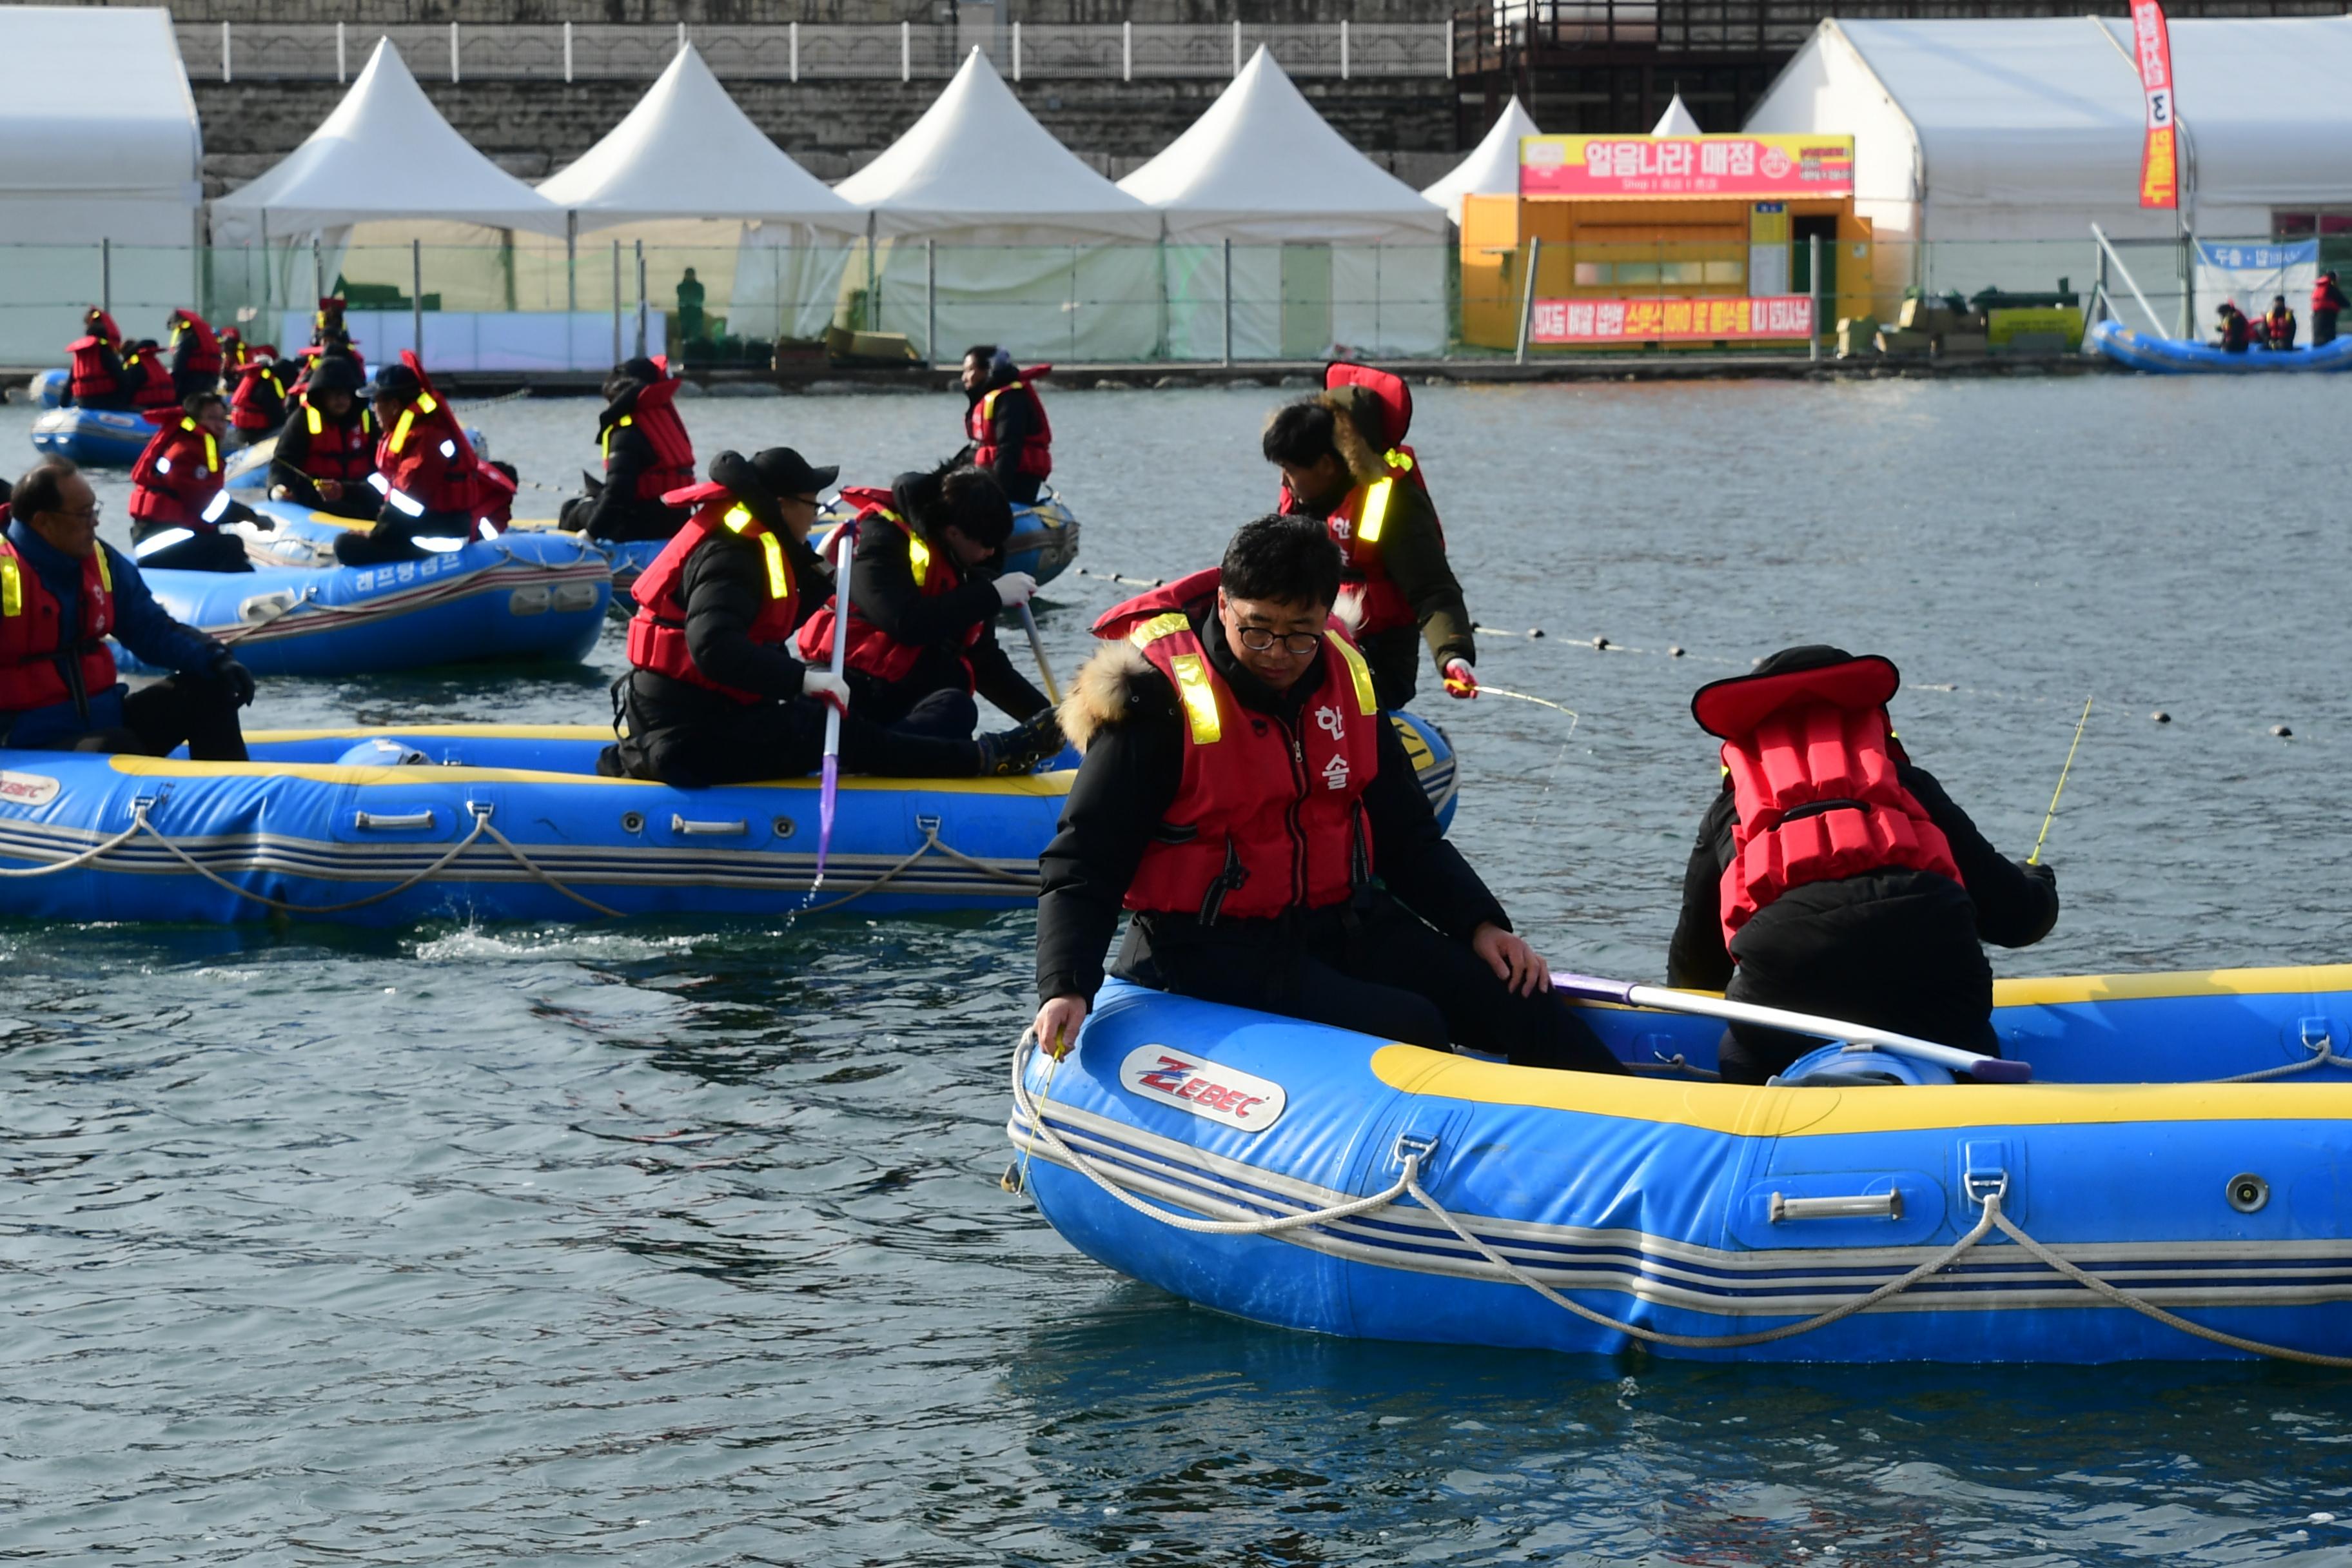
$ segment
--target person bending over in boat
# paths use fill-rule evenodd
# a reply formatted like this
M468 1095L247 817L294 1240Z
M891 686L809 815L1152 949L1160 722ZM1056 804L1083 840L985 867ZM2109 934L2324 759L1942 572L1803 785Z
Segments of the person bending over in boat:
M689 509L691 518L637 579L632 592L640 606L628 629L629 672L614 689L617 745L605 750L599 771L690 788L806 775L822 765L827 702L844 710L840 761L846 771L901 777L961 777L1028 772L1060 748L1058 734L1043 749L1022 731L972 740L919 733L873 721L856 711L846 682L795 657L793 633L801 617L802 583L822 584L825 570L805 542L818 513L818 498L838 469L814 468L790 448L770 448L749 459L729 450L713 458L709 482L670 494L669 503Z
M224 523L258 521L256 512L226 492L222 453L231 431L226 400L215 391L192 394L179 408L152 411L146 416L160 426L132 468L129 510L134 556L147 568L214 572L247 572L253 569L242 538L221 531Z
M346 565L373 565L454 552L475 541L490 539L505 530L516 488L513 479L478 457L449 405L438 396L415 352L403 350L398 363L382 367L372 390L375 420L382 431L368 484L383 498L375 526L365 534L345 533L335 541L336 560ZM320 371L339 356L321 355Z
M2273 351L2285 351L2294 349L2297 331L2297 320L2282 295L2273 296L2271 307L2263 319L2265 346Z
M1341 583L1341 555L1315 519L1272 516L1244 525L1221 563L1107 611L1094 629L1113 644L1093 656L1063 707L1064 725L1086 753L1055 838L1042 857L1037 958L1040 1040L1058 1056L1075 1037L1103 975L1103 958L1123 907L1133 915L1113 972L1140 984L1445 1050L1450 1043L1503 1054L1518 1064L1610 1072L1623 1070L1564 1000L1550 992L1549 970L1441 829L1394 728L1379 708L1365 659L1331 614Z
M152 597L133 562L97 540L99 504L88 481L70 462L53 458L28 470L13 489L0 542L0 746L164 755L184 742L194 761L247 761L236 710L254 699L254 679L224 645L174 620ZM133 694L118 679L110 636L147 663L178 672Z
M2249 318L2231 301L2224 300L2216 309L2217 323L2214 346L2227 353L2241 353L2248 352L2251 343L2252 331Z
M374 520L383 501L368 481L375 472L375 453L382 433L370 406L361 399L365 378L357 362L341 355L327 355L316 363L300 395L293 398L272 455L269 475L272 497L345 518Z
M968 402L964 460L993 475L1010 501L1027 507L1036 502L1042 483L1052 474L1051 427L1034 382L1050 371L1050 365L1020 369L1006 350L982 343L967 350L960 379Z
M1325 525L1344 560L1343 601L1352 617L1383 709L1395 710L1409 705L1416 689L1417 641L1425 640L1450 696L1467 699L1476 694L1473 623L1447 558L1444 537L1410 449L1399 446L1410 418L1410 395L1399 377L1339 364L1323 394L1284 405L1269 418L1261 439L1264 457L1282 471L1280 512L1309 516Z
M1724 992L1730 999L1836 1018L1999 1056L1991 1023L1992 979L1981 942L2023 948L2049 934L2060 912L2053 869L2004 859L1927 772L1913 763L1893 732L1885 705L1900 686L1892 662L1822 645L1782 649L1748 674L1702 687L1691 706L1699 726L1722 740L1723 785L1706 811L1685 875L1681 913L1669 952L1669 985ZM1726 1082L1760 1084L1819 1045L1811 1038L1734 1024L1724 1040L1720 1068Z
M129 411L134 407L135 395L144 380L143 374L126 368L121 356L121 342L119 330L107 311L92 306L84 315L84 334L68 344L69 377L66 405L98 411Z
M665 359L639 357L617 367L603 386L608 401L597 422L604 470L601 483L592 482L589 494L563 503L561 527L611 542L666 540L676 534L687 514L662 500L665 494L694 485L697 468L691 439L673 403L682 384L668 376Z
M889 489L845 487L841 498L858 510L847 649L848 682L856 710L873 721L917 732L961 738L972 733L979 721L975 693L1035 731L1034 744L1059 748L1059 729L1051 701L1015 668L995 636L1000 611L1028 602L1037 584L1028 574L1002 572L1003 548L1013 527L1010 505L994 478L978 468L950 466L901 475ZM829 596L801 627L797 640L801 658L815 665L829 661L838 596Z
M173 310L169 319L169 348L173 391L181 400L199 393L219 390L224 361L221 348L211 326L194 311L183 309Z
M252 447L279 433L287 416L289 400L284 372L267 345L261 345L263 351L227 371L232 383L229 405L230 421L240 446Z

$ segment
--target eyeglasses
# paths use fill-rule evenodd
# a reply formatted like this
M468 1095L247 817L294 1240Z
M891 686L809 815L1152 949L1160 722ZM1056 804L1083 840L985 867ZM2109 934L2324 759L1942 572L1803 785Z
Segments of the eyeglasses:
M1302 657L1315 652L1322 641L1320 634L1299 634L1279 635L1266 628L1244 626L1238 629L1237 634L1244 647L1251 651L1261 652L1269 651L1278 641L1286 652L1294 656Z
M52 514L71 518L96 521L102 508L102 503L93 502L89 507L78 509L61 508L48 509Z

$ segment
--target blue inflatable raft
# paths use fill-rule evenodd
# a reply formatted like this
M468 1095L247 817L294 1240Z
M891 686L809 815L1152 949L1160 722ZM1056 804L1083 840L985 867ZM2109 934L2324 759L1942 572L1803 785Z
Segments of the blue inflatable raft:
M845 779L826 883L813 900L819 786L814 778L691 791L597 774L595 759L613 736L604 726L455 726L255 732L246 764L0 749L0 914L50 920L227 922L281 915L383 927L425 920L568 921L627 916L776 916L842 907L864 916L1018 908L1035 898L1037 858L1051 837L1076 763L1074 751L1039 775L979 780ZM1436 729L1407 714L1396 719L1421 763L1421 780L1451 819L1453 759Z
M2227 353L2204 342L2162 337L2136 331L2112 318L2094 324L2086 335L2085 345L2130 368L2150 373L2243 374L2342 372L2352 367L2352 339L2339 338L2322 347L2269 351L2253 348L2243 353Z
M33 401L42 408L53 409L64 406L70 384L70 372L64 369L52 369L39 373L34 377L29 388Z
M1586 1016L1636 1076L1615 1078L1509 1067L1113 984L1057 1068L1026 1047L1016 1058L1013 1134L1042 1213L1072 1245L1114 1269L1211 1308L1266 1323L1360 1337L1614 1354L1643 1342L1659 1354L1731 1360L2093 1363L2286 1352L2308 1359L2352 1355L2352 964L2323 968L2002 982L1995 1018L2005 1055L2032 1063L2032 1084L1730 1086L1709 1080L1720 1025L1678 1014L1595 1006Z
M498 658L579 660L593 648L612 591L606 558L572 535L513 531L423 560L373 567L333 566L331 539L353 524L276 502L257 508L281 526L248 535L248 552L267 563L247 574L148 569L142 575L157 598L176 618L226 642L257 675L341 676ZM124 649L117 652L127 668L145 668Z
M32 444L43 454L61 457L85 468L129 467L135 463L157 428L138 413L100 411L78 408L52 408L37 416L31 434Z

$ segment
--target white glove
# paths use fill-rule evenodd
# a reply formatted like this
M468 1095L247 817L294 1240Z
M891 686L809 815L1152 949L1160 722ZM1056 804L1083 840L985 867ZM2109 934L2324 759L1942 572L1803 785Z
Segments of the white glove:
M1026 603L1034 594L1038 586L1037 580L1027 573L1013 572L1002 574L994 580L994 586L1003 607L1008 608Z
M1478 694L1478 680L1474 666L1457 658L1447 661L1444 668L1445 689L1449 696L1457 699L1475 699Z
M845 714L850 703L849 685L844 678L834 674L828 669L814 666L804 668L801 694L823 700Z

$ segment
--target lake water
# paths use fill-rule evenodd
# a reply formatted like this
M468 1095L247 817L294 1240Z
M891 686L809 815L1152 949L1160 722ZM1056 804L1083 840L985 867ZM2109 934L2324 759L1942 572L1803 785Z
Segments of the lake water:
M1335 1342L1223 1320L1107 1274L1000 1192L1007 1054L1032 1003L1028 916L767 927L63 929L0 924L7 1184L0 1205L0 1556L68 1563L1240 1563L2352 1562L2352 1378L2279 1367L1739 1369ZM1478 620L1545 638L1485 638L1484 678L1577 709L1423 698L1464 757L1458 841L1552 959L1636 979L1661 975L1685 854L1717 773L1688 695L1782 644L1830 639L1900 663L1905 741L2004 849L2030 849L2086 694L2097 699L2050 844L2066 910L2042 946L1995 959L2003 974L2335 961L2346 957L2352 890L2344 773L2352 755L2344 382L2044 381L1427 388L1415 431ZM1255 443L1269 389L1053 392L1058 467L1091 571L1162 578L1204 563L1273 491ZM611 631L591 667L265 685L253 726L444 720L596 721L622 656ZM956 447L961 400L944 395L689 401L698 449L788 443L869 483ZM545 485L594 462L592 403L533 400L476 413L498 453ZM1058 673L1074 670L1114 584L1068 574L1042 617ZM0 447L27 458L28 408L0 408ZM125 539L121 481L101 485L110 539Z

